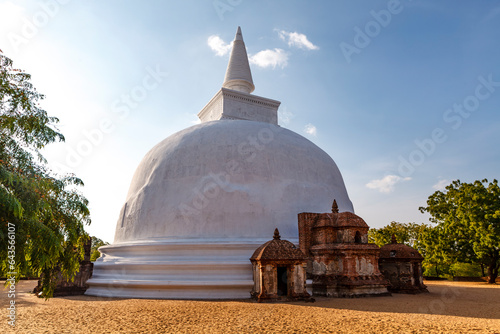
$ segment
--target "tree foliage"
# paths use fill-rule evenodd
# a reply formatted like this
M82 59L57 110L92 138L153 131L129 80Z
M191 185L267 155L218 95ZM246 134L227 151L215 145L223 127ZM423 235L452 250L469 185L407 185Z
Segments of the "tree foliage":
M454 181L442 191L437 191L428 198L427 206L420 208L421 212L428 212L431 216L431 221L437 224L433 237L434 247L432 255L451 262L461 262L483 264L487 265L488 271L489 283L494 283L500 266L500 188L496 179L489 183L485 178L484 180L471 183L462 183L458 180Z
M426 228L422 229L419 238L419 243L420 247L419 250L424 259L422 264L428 276L433 276L440 277L451 274L450 270L453 260L448 256L446 243L447 243L446 239L442 232L442 226L437 226L433 227L426 224Z
M87 200L76 190L76 186L83 186L83 181L73 175L59 176L51 172L40 150L48 144L57 141L64 141L64 137L56 128L57 118L48 116L38 103L45 97L37 92L30 81L31 76L23 71L13 68L11 59L7 58L0 50L0 245L0 268L2 275L13 276L18 280L21 273L30 272L43 277L42 288L43 297L50 297L54 288L56 271L60 270L65 277L70 278L78 271L79 260L83 257L83 242L88 237L84 231L84 225L90 223Z
M378 229L370 229L368 233L369 242L372 242L381 247L392 242L392 236L395 235L397 243L402 243L416 249L425 259L423 262L423 267L428 268L432 266L436 269L437 274L435 275L439 276L439 270L443 263L435 258L433 258L433 244L434 240L432 232L433 228L429 225L413 223L401 223L393 221L390 224Z
M102 240L94 236L92 236L91 239L91 256L90 261L95 261L99 258L101 254L98 249L98 248L102 246L109 245L109 243Z
M370 229L368 233L369 242L374 243L380 247L387 244L391 243L392 239L392 235L395 235L396 239L398 243L402 243L414 248L419 249L419 237L421 233L426 227L425 225L413 223L401 223L393 221L390 224L378 229Z
M481 276L480 266L461 262L457 262L448 255L446 236L441 232L442 226L432 226L427 224L405 223L393 222L379 229L370 229L368 233L369 242L374 243L381 247L392 242L392 235L395 235L397 243L402 243L414 248L424 257L422 264L424 271L424 275L440 277L459 276Z

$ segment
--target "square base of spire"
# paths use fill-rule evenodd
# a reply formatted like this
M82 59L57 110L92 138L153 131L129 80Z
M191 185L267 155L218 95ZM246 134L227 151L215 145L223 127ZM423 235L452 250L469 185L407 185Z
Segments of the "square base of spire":
M202 122L224 119L249 120L253 121L264 122L277 125L278 122L277 111L281 102L225 88L221 88L216 94L198 114L198 116Z

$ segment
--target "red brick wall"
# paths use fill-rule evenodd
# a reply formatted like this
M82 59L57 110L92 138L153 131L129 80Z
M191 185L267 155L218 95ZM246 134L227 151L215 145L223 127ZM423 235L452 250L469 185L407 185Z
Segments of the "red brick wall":
M309 249L312 245L312 237L311 228L314 222L317 218L319 214L315 213L299 213L298 216L299 243L299 246L302 252L307 256L311 256Z

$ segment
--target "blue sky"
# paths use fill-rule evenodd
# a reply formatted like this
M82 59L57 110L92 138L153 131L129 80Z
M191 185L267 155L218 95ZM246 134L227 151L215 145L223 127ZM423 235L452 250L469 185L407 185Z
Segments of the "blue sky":
M356 212L372 227L380 227L394 221L425 223L429 218L418 211L431 193L456 179L468 182L478 179L499 177L500 157L500 3L496 1L290 1L209 0L205 1L98 1L54 0L30 1L0 1L0 49L14 61L14 65L30 73L35 87L46 96L42 106L51 114L61 119L59 126L67 142L49 145L44 152L54 169L74 173L85 181L83 192L90 201L93 222L86 230L111 243L117 219L135 169L147 151L164 138L197 122L196 115L222 85L228 58L228 51L237 27L241 26L250 59L255 89L254 94L281 101L280 124L308 138L328 153L339 166Z

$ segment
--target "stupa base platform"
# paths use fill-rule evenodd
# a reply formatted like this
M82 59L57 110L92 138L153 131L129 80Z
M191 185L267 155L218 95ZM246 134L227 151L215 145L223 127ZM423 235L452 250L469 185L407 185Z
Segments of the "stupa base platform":
M121 243L100 247L102 255L94 264L94 273L92 277L87 283L89 287L85 294L93 296L110 297L172 299L245 299L250 298L250 293L253 287L252 266L249 259L257 247L266 240L261 239L253 240L213 240L185 239L181 240L163 239Z

